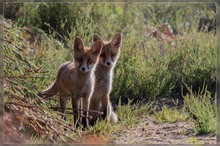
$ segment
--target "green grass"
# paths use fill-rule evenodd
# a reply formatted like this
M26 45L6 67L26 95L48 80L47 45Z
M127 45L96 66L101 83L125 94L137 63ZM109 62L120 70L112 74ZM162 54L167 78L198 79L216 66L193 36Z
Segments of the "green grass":
M202 144L201 141L200 143L196 137L193 137L188 140L189 142L189 144Z
M110 135L115 131L119 129L119 125L117 124L112 123L108 122L105 120L98 120L94 126L87 127L89 128L88 129L87 133L89 134L93 134L93 135L98 134L105 135L103 136L108 136Z
M163 123L165 122L172 123L176 123L182 121L187 121L188 117L188 115L186 113L185 114L183 110L179 109L178 110L176 106L172 108L170 108L165 105L163 105L161 110L160 111L156 111L154 108L153 112L155 117L159 123Z
M216 132L216 96L215 99L212 103L211 101L211 97L212 99L211 93L208 91L206 86L204 86L200 92L196 93L195 93L190 90L190 92L184 96L184 107L189 113L192 120L194 121L195 125L195 129L198 134L206 134L212 132Z
M144 103L146 104L135 103L131 104L132 102L132 100L128 100L128 103L125 105L121 105L121 101L119 101L119 104L117 108L117 112L120 119L120 123L124 126L129 126L133 127L138 123L140 118L141 118L141 116L148 114L149 110L150 111L152 104L153 103Z

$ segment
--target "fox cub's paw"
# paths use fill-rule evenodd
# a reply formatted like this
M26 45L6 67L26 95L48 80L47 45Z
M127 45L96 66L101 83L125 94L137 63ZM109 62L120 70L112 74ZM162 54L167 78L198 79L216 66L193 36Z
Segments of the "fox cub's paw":
M113 111L110 116L112 117L110 117L110 121L112 121L113 123L117 123L121 120L117 117L119 116L115 113Z

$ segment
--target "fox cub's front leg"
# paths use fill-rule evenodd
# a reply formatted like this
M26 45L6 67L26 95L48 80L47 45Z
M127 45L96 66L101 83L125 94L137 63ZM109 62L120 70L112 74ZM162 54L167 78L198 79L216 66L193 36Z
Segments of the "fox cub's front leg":
M102 111L104 112L102 117L103 119L107 119L107 118L109 114L108 111L109 113L108 106L109 101L109 97L110 96L106 95L104 96L103 96L101 100L102 104Z
M82 123L84 128L88 126L89 124L89 120L88 117L89 119L88 115L89 116L88 112L89 114L88 109L89 111L90 102L90 98L91 97L87 96L83 98L83 108L82 106L83 110L83 114Z
M76 126L79 126L80 118L79 118L81 113L80 108L80 98L76 98L72 97L72 107L74 120L74 124L76 124Z
M63 96L61 97L60 98L60 103L61 111L60 109L61 113L63 113L62 117L63 117L64 120L66 120L66 118L65 111L68 99L68 97Z

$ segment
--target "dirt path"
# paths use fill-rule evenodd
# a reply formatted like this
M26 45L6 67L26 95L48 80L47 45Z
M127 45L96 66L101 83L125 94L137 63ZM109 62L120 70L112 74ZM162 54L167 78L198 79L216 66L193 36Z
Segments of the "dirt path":
M143 117L141 121L140 122L141 124L136 127L132 128L128 128L124 130L114 133L114 135L116 138L113 143L122 144L187 144L191 143L202 144L215 144L216 142L216 136L215 134L211 134L200 136L196 135L195 131L194 133L193 125L188 122L181 122L175 123L169 124L171 123L166 123L158 124L155 118Z

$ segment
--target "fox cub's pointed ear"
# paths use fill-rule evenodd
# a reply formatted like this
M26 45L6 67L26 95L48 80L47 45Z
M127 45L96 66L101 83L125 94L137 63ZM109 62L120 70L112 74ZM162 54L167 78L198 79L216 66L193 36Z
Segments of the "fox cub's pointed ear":
M111 43L112 45L118 48L120 48L121 47L122 37L120 33L118 33L112 38Z
M97 41L93 44L91 48L91 52L93 55L97 55L98 56L101 52L103 45L103 43L99 40Z
M81 39L82 38L76 37L74 42L73 49L75 51L80 51L84 50L84 45Z
M99 35L95 34L93 36L93 43L99 40L102 41L102 39Z

